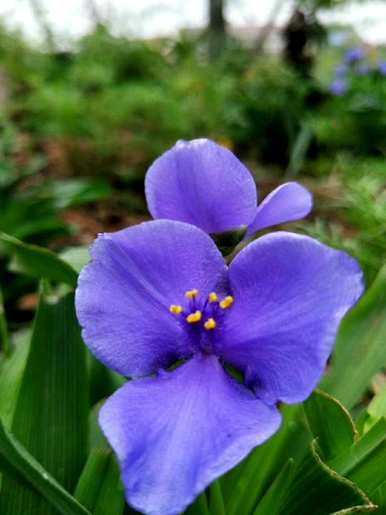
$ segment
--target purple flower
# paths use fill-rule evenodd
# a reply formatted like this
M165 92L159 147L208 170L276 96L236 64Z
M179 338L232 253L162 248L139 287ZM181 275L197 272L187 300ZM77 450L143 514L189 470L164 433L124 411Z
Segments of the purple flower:
M347 73L349 69L347 64L343 63L337 65L335 71L335 76L339 78L344 78Z
M355 71L357 75L362 76L368 75L370 71L371 70L369 65L365 63L361 63L356 67Z
M170 219L189 223L195 225L208 233L218 233L247 227L247 237L251 236L257 231L275 225L304 218L312 209L312 196L304 187L295 182L286 183L276 189L257 207L257 196L255 182L250 172L230 151L207 139L197 139L189 142L180 141L156 160L148 170L145 181L145 188L148 207L154 219Z
M237 464L256 446L268 439L279 428L281 416L276 406L277 402L298 403L308 397L319 381L331 351L340 320L362 293L362 275L355 261L345 254L327 247L308 237L282 232L263 236L246 247L236 256L228 268L211 238L196 226L169 220L159 220L144 223L115 233L99 235L91 250L92 261L81 271L76 296L76 308L85 342L99 360L119 373L133 378L107 400L101 410L99 420L103 431L118 457L127 500L136 509L151 515L174 515L183 511L208 484ZM245 383L237 382L224 368L224 362L243 372Z
M355 63L361 60L365 57L365 53L363 48L359 47L355 47L357 48L352 48L347 50L344 56L344 62L350 65Z
M335 79L330 85L329 89L331 93L335 96L340 96L344 95L347 90L347 81L343 79Z
M386 76L386 61L385 61L378 63L378 69L381 74L381 75Z

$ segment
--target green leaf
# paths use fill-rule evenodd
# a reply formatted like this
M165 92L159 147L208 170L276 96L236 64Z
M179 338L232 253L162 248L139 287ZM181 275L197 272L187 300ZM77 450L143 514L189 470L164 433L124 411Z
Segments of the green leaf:
M90 261L89 246L87 245L85 246L69 247L67 248L59 254L59 257L69 265L77 272L79 273L84 266Z
M362 462L368 460L371 455L386 439L386 419L382 418L372 427L370 431L365 434L359 439L343 453L330 461L329 464L331 466L340 473L346 475L350 474L355 467Z
M0 351L2 351L4 355L8 356L11 352L10 341L8 330L7 321L5 315L3 297L3 293L0 287Z
M53 477L68 490L72 491L76 484L87 455L88 406L88 389L85 356L85 347L81 339L79 327L75 315L73 293L60 298L49 296L42 292L34 324L30 349L13 419L12 428L15 435L20 441ZM53 513L51 507L42 499L21 485L9 478L3 477L3 505L8 508L3 511L9 515L47 515Z
M328 463L340 473L344 475L354 482L371 498L377 497L377 501L382 509L386 508L385 486L386 480L386 469L384 465L386 461L386 419L382 418L366 433L348 449L341 455Z
M89 202L94 202L111 196L112 190L109 184L105 181L96 179L84 178L77 178L58 181L53 181L49 186L49 196L52 197L57 209L64 209L73 206L83 204Z
M6 429L0 420L0 467L4 472L17 478L17 484L23 485L26 490L32 488L42 496L46 501L50 505L55 508L55 513L60 513L64 515L92 515L68 493L35 459ZM0 494L0 513L10 515L15 512L10 510L6 500L9 494L16 495L15 491L9 492L5 491L4 486ZM36 511L34 515L43 515L44 512Z
M224 501L222 491L221 484L219 480L212 482L209 488L209 510L212 515L226 515Z
M185 513L187 515L211 515L210 511L209 511L207 499L206 494L204 491L195 501L191 506L189 506Z
M363 432L366 432L378 422L381 418L386 417L386 385L384 385L380 392L374 396L367 408L363 411L357 424Z
M94 515L104 515L107 513L110 515L122 515L124 507L124 501L123 488L120 479L119 470L114 457L111 451L107 449L93 449L90 454L75 491L75 496L81 504L88 508Z
M114 392L126 382L125 378L117 373L107 368L100 362L89 352L87 354L87 360L90 392L89 394L91 407L101 400L106 398L113 394Z
M77 281L77 273L72 267L49 250L35 245L25 243L10 235L0 232L0 240L11 248L14 256L14 260L13 269L31 276L64 283L69 285L75 288Z
M284 406L282 410L283 414L283 421L280 430L267 442L254 450L244 462L222 478L226 509L227 515L238 515L242 513L250 513L256 505L289 458L302 457L307 451L308 445L311 441L311 436L305 422L301 406Z
M14 337L13 351L10 357L6 359L3 358L0 362L0 416L8 429L11 424L22 379L29 351L31 335L31 331L23 331Z
M338 399L350 410L361 398L368 387L374 374L386 365L386 265L381 271L371 287L352 310L348 314L342 322L338 335L330 371L326 376L321 387Z
M272 484L269 488L254 512L253 515L271 515L275 513L275 509L281 502L281 497L286 491L288 489L292 479L292 474L294 466L294 461L291 457L277 476Z
M322 391L315 391L303 405L312 434L318 440L318 444L326 459L332 458L346 451L352 444L358 435L350 415L346 409L338 401Z
M297 515L301 514L328 515L335 513L348 513L347 509L351 513L357 513L365 511L373 511L377 508L358 487L352 482L338 474L321 460L314 441L308 453L297 465L293 472L291 481L287 483L271 515Z

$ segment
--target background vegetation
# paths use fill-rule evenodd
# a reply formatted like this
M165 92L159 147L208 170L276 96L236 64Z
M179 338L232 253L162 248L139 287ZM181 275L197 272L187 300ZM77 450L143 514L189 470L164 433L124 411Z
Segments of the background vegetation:
M356 430L345 408L324 394L315 394L301 413L298 407L286 410L284 430L199 500L191 512L242 515L271 513L324 514L359 505L358 511L373 511L372 501L386 514L386 472L378 472L386 443L384 372L385 362L385 315L386 201L386 51L363 43L350 27L324 27L316 20L317 9L330 7L339 2L299 2L282 33L282 51L270 51L269 40L275 28L267 27L246 44L227 34L219 2L213 2L209 31L196 32L182 31L178 37L138 40L116 36L108 25L97 20L93 31L63 50L48 30L45 46L32 45L20 34L0 25L0 281L2 287L0 388L0 467L13 473L3 479L0 506L1 515L72 513L123 514L123 500L115 463L97 431L94 415L99 402L123 381L81 351L70 291L87 256L87 246L98 232L115 230L148 218L143 191L144 175L150 163L177 140L207 136L230 148L249 166L257 181L261 198L280 183L297 179L313 192L316 206L308 220L292 225L290 229L309 234L333 246L345 249L358 259L365 273L368 295L344 325L338 339L336 356L323 387L344 403L358 422ZM354 488L328 472L329 468L355 482ZM322 412L340 429L337 436L328 424L323 424ZM333 33L342 35L340 45L331 45ZM41 465L52 475L43 482ZM308 444L317 436L321 449ZM27 449L20 448L8 428ZM360 58L349 57L354 48ZM231 498L232 487L239 496Z

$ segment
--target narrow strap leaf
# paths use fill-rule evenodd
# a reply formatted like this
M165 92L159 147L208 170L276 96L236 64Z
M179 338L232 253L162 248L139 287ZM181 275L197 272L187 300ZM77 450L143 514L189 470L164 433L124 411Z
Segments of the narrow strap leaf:
M87 454L88 412L88 387L85 354L85 347L81 339L79 326L75 315L73 293L60 298L53 298L42 292L34 324L29 353L12 422L12 430L15 436L41 464L67 491L73 491L85 462ZM55 514L43 499L11 478L3 477L3 503L9 502L13 509L5 510L6 515L50 515Z
M225 515L225 507L222 492L220 481L216 481L211 484L209 491L209 510L212 515Z
M111 451L107 449L93 449L90 454L81 476L75 492L75 497L95 515L103 515L107 513L110 515L122 515L124 507L124 500L123 489L119 475L119 470L114 457Z
M8 245L12 249L16 261L15 263L17 270L37 278L43 278L67 284L72 287L76 287L78 274L71 266L48 249L34 245L25 243L10 235L0 232L0 241Z
M0 467L4 473L13 475L17 478L18 482L24 483L28 488L32 488L42 496L60 513L64 515L90 515L90 512L80 504L64 489L6 429L0 419ZM0 497L0 513L10 515L13 513L12 508L7 502L4 495L4 484L2 490Z

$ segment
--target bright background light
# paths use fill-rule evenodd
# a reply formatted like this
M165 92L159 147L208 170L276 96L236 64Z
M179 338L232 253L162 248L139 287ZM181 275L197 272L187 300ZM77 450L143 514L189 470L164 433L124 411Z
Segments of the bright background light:
M206 22L207 1L203 0L135 0L94 0L102 18L107 19L116 32L146 37L171 34L183 27L202 27ZM322 21L352 24L364 40L370 43L386 43L386 3L373 1L360 5L353 4L320 14ZM78 36L88 31L92 25L89 0L39 0L46 13L47 20L54 31L65 39ZM226 19L233 25L264 25L269 18L274 0L229 0ZM24 33L37 41L40 37L40 30L32 11L29 0L1 0L0 15L8 26L21 28ZM278 26L287 20L292 7L291 0L284 1L276 22Z

